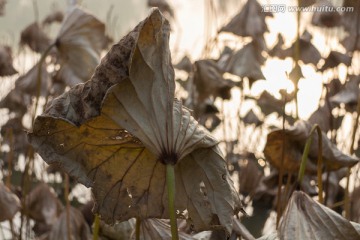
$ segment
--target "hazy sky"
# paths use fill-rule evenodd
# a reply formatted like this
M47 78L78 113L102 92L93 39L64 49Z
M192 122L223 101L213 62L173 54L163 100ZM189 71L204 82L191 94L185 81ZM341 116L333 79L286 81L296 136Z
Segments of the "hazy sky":
M147 15L147 11L146 0L80 0L78 2L104 22L106 21L106 16L110 9L112 9L112 19L116 24L114 29L110 29L110 32L115 33L115 40L118 40L124 33L132 28L139 21ZM14 47L18 44L21 30L30 24L35 21L35 16L33 4L34 0L8 0L5 8L5 12L4 16L0 17L0 43L4 43L9 44ZM58 9L66 11L68 7L68 0L35 0L38 10L40 22L48 14L52 12L54 9ZM51 29L53 34L57 34L55 30Z

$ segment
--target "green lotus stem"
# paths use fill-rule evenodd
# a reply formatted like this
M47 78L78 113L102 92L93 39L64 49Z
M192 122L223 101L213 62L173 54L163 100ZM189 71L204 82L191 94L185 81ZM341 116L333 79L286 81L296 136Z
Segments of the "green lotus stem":
M175 176L174 165L170 164L166 164L166 179L168 194L168 204L170 220L171 228L172 240L177 240L179 239L178 234L177 224L175 208Z
M136 238L134 239L139 240L140 240L140 230L141 220L138 216L136 219L136 227L135 225L136 229L135 230Z
M94 223L93 236L93 240L98 240L99 233L100 223L100 218L98 214L95 214Z
M32 125L34 124L34 120L35 120L36 113L38 106L40 95L41 90L42 76L41 72L43 63L44 63L47 56L52 48L53 47L55 46L55 43L53 43L47 48L41 56L41 57L38 63L37 76L37 84L36 99L34 111L34 115L32 121Z
M322 167L323 163L322 156L322 132L320 128L316 123L312 128L310 132L309 136L306 142L302 157L301 163L298 176L298 183L301 184L304 176L310 147L312 143L313 135L316 129L318 136L319 140L318 141L318 151L317 172L318 183L319 193L319 202L323 204L323 195L322 174Z

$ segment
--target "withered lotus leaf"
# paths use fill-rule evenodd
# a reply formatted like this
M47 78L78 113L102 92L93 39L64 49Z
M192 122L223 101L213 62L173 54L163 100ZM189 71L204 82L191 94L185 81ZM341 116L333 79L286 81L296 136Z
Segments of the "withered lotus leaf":
M360 188L359 186L355 188L351 195L351 204L350 217L352 221L360 223L360 201L358 201L358 200L360 196Z
M320 71L323 71L328 69L331 68L337 67L341 63L348 67L350 66L352 61L352 57L346 54L344 54L340 52L335 51L331 51L326 59L324 64L320 69Z
M308 120L309 124L318 124L322 131L326 133L330 130L339 129L342 123L343 117L344 116L339 116L335 118L331 113L334 104L326 102L325 103L325 104L319 107L316 111L311 114Z
M13 75L17 73L17 70L14 68L13 63L12 51L10 47L9 46L1 45L0 46L0 76L9 76Z
M189 223L197 230L222 225L230 232L232 224L232 217L239 207L239 199L229 175L225 162L214 138L194 120L190 113L178 100L174 99L175 82L168 43L169 39L170 26L159 10L153 9L151 14L109 51L95 71L91 80L78 85L52 102L43 115L38 117L34 123L33 132L29 134L29 140L45 161L50 164L58 163L60 167L83 184L92 188L95 201L95 211L99 213L102 219L108 223L118 220L123 221L133 217L146 218L168 218L168 204L165 180L165 164L175 164L176 190L175 207L180 213L187 209Z
M198 94L198 100L201 104L206 99L211 96L215 97L220 97L223 99L231 99L230 89L236 85L231 81L229 81L223 78L222 74L223 74L222 70L218 67L215 61L208 59L204 60L200 60L195 62L194 83L196 87Z
M348 53L350 52L359 51L360 49L360 43L359 39L356 35L356 34L351 33L342 40L341 43L345 48Z
M161 219L146 219L142 221L141 220L140 229L140 239L142 240L163 239L171 239L171 234L170 227L169 223L165 220ZM184 240L194 240L197 239L183 232L179 232L179 239Z
M19 116L23 116L27 111L28 106L30 106L31 102L31 96L22 92L20 88L13 88L0 102L0 108L6 108L10 111L15 113Z
M18 211L19 211L20 207L20 201L17 196L8 189L4 184L0 182L0 213L1 211L0 218L0 222L8 220L11 220Z
M36 52L41 53L45 51L50 45L51 41L50 39L37 22L34 22L25 28L21 33L20 40L20 44L25 45L26 45L32 50Z
M346 110L351 112L356 111L356 107L358 103L358 99L360 94L360 76L352 75L349 80L345 85L343 89L335 95L330 98L330 102L334 103L335 104L345 104L345 106Z
M15 83L15 87L19 88L22 91L32 96L37 96L38 86L39 83L38 78L39 64L35 64L27 73L21 76L17 79ZM43 64L40 71L41 77L40 96L44 96L47 94L51 84L51 81L49 73L48 73L46 68L46 64Z
M168 0L148 0L147 3L149 7L155 7L159 9L162 13L166 14L170 17L174 18L174 13L173 9L167 1Z
M266 79L262 72L261 66L265 60L261 54L263 47L260 43L254 40L252 42L246 45L241 49L232 55L229 60L227 66L225 70L228 72L238 76L242 78L247 77L249 80L250 86L256 81L262 79Z
M267 136L267 142L264 150L264 154L266 158L272 165L278 169L281 167L282 155L284 150L284 161L282 166L285 171L292 172L298 172L304 147L311 130L312 125L305 121L301 120L295 123L295 125L283 131L282 129L272 131ZM323 159L326 170L330 171L339 169L342 167L350 167L359 162L359 159L354 158L343 153L329 140L324 132L322 134L322 147ZM316 173L317 169L318 143L318 138L316 134L314 134L312 144L310 148L306 171L312 174Z
M311 22L314 26L329 28L340 26L341 22L341 16L339 12L335 11L315 11L313 14ZM322 7L331 9L336 7L328 0L321 0L316 3L317 8L318 7Z
M174 64L174 68L185 71L189 73L192 71L192 63L188 56L184 56L175 66Z
M48 238L46 238L50 240L55 239L66 239L68 235L73 240L80 240L91 239L90 229L81 212L74 207L70 207L69 212L70 230L70 234L68 234L67 215L67 211L65 208L60 215L56 220L53 225L50 232L48 234Z
M360 1L344 0L343 3L343 7L352 7L353 9L353 11L344 11L342 15L342 23L346 31L352 34L354 33L358 33L360 29L360 26L357 24L359 20L360 5Z
M265 16L272 16L271 12L266 13L262 12L262 8L260 4L259 4L257 0L248 0L239 13L231 19L229 23L222 27L220 31L225 32L230 32L236 35L244 37L248 37L249 36L255 38L262 36L268 29L265 20Z
M95 68L99 63L101 51L107 38L105 36L105 24L92 15L79 8L73 8L65 18L63 22L55 42L58 51L60 56L60 63L63 68L67 67L67 71L72 71L75 76L83 81L89 80L93 73Z
M263 124L263 121L256 115L252 109L242 118L240 119L246 124L253 124L257 127Z
M327 207L315 201L303 192L296 191L292 194L279 226L278 233L278 238L285 240L293 240L312 239L316 240L327 239L346 239L353 240L360 239L360 232L355 228L358 228L359 224L350 222L334 211Z
M62 11L58 10L46 16L42 22L43 26L44 25L50 24L56 22L61 23L63 21L64 17L64 13Z
M63 209L62 205L54 193L52 192L50 187L45 183L40 183L26 196L25 203L25 213L31 218L38 222L44 223L48 225L52 225L57 219Z
M299 59L305 64L313 64L315 67L321 58L321 55L318 49L311 43L312 35L306 30L305 30L299 40L299 44L300 54ZM284 50L285 52L284 56L290 57L294 57L295 55L296 47L296 43L294 42L290 48Z

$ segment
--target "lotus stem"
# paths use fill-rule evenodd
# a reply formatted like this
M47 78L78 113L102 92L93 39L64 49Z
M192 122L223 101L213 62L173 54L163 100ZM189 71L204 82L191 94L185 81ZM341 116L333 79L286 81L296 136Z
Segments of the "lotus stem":
M69 192L69 178L68 174L65 173L65 193L66 211L66 219L67 235L67 239L69 240L73 239L71 237L71 232L70 215L70 209Z
M351 143L350 148L350 154L352 155L354 152L354 146L356 135L357 129L358 129L360 114L360 96L359 94L358 100L356 113L357 113L353 126ZM348 169L347 176L347 181L346 186L344 203L345 211L345 218L350 219L350 204L349 187L351 171L351 170L350 166Z
M282 203L281 192L283 179L284 171L283 167L284 163L285 149L285 133L282 138L282 146L281 161L278 178L278 182L277 199L277 212L276 225L276 229L278 228L280 220L282 213ZM284 101L282 107L282 131L285 132L285 122L286 114L285 110L286 102L286 98L285 96Z
M172 239L173 240L177 240L179 239L178 234L177 224L175 206L175 176L174 165L170 164L166 164L166 179L168 195L168 204L170 220Z
M52 48L53 47L55 46L55 43L53 43L47 48L41 56L41 57L38 63L37 82L36 100L35 104L34 113L32 121L32 126L34 123L36 114L38 106L40 95L41 90L42 76L41 72L43 63L44 63L47 56Z
M140 230L141 220L138 216L136 219L136 228L135 230L136 238L134 239L139 240L140 240Z
M100 223L100 218L98 214L95 214L94 223L93 236L93 240L98 240L99 233Z
M309 136L306 142L302 157L301 163L298 176L298 183L301 184L304 176L310 147L312 143L313 135L316 129L318 136L318 151L317 172L318 183L319 193L319 202L323 204L323 195L322 174L322 161L323 163L322 156L322 132L320 128L316 123L312 128L310 132Z

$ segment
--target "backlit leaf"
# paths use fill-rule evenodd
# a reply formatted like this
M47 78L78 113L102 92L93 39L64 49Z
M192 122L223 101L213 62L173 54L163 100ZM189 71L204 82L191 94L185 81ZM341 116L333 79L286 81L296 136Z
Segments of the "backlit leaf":
M105 33L105 25L92 15L78 8L73 8L66 17L63 22L60 30L56 39L56 46L59 52L61 61L62 68L67 68L67 71L72 71L75 76L83 81L89 80L96 66L99 64L100 54L106 40Z
M335 104L345 104L345 106L346 110L351 112L356 111L356 107L358 102L358 97L360 94L360 76L353 76L355 75L351 76L350 77L349 81L345 83L344 89L342 90L338 93L330 98L330 102L334 103Z
M260 4L255 0L248 0L239 13L231 19L231 21L223 27L222 27L220 31L225 32L230 32L236 35L244 37L250 36L256 38L263 35L268 29L265 20L265 16L272 16L272 13L266 13L262 12L262 8Z
M283 150L284 152L284 156L283 169L290 172L297 172L299 169L301 158L305 144L311 130L312 125L305 121L298 121L295 125L285 130L275 130L269 133L267 137L267 142L264 150L264 154L266 158L272 165L278 169L280 169ZM342 167L350 167L359 162L359 159L354 158L343 153L328 139L325 133L322 133L322 151L324 164L329 171L336 170ZM309 153L309 160L307 163L307 171L314 174L317 170L318 142L317 135L314 135L311 147Z
M95 199L95 209L106 222L123 221L133 217L148 218L168 218L167 191L165 185L165 164L175 164L176 186L176 196L175 207L180 213L187 209L189 224L198 230L221 225L231 232L232 216L239 207L239 199L229 175L226 164L214 138L194 120L190 113L174 96L175 84L168 43L170 27L168 23L156 8L147 18L110 50L96 70L94 75L90 81L78 85L52 102L44 114L36 119L33 131L29 136L30 141L48 164L59 164L61 168L87 186L92 188Z
M200 60L195 62L194 84L195 84L198 94L198 100L201 104L207 97L213 96L214 98L219 97L223 99L231 99L230 89L236 85L232 81L224 79L222 75L223 73L217 65L215 61L211 60Z

